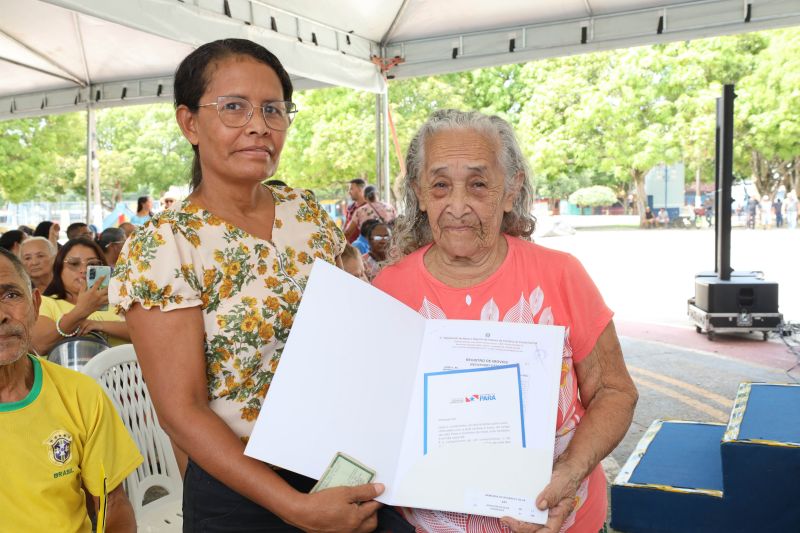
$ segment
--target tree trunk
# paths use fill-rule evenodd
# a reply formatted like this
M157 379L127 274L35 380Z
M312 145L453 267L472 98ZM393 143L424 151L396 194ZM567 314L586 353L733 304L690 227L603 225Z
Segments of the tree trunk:
M636 208L640 218L640 226L644 226L646 201L646 194L644 180L644 171L637 169L632 169L630 171L633 183L635 187L636 195Z

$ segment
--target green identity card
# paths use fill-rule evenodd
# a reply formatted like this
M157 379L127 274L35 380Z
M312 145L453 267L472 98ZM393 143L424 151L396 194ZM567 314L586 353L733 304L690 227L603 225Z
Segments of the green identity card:
M374 479L376 472L350 457L338 451L316 485L312 488L311 493L314 493L329 488L344 486L355 486L369 483Z

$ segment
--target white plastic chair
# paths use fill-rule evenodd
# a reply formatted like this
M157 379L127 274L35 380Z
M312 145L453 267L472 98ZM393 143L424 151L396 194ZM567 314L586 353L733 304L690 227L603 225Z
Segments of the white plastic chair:
M125 344L105 350L92 358L83 369L84 373L94 378L103 388L112 401L144 458L143 462L125 481L124 487L133 506L140 532L182 531L182 480L169 438L160 426L138 363L133 345ZM148 503L144 503L147 490L157 486L169 494Z

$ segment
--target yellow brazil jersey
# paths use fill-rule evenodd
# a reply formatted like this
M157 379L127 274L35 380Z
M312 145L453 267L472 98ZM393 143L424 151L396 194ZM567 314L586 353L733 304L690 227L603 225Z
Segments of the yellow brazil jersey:
M75 306L71 303L65 300L53 297L43 296L39 312L40 316L44 316L56 322L65 314L71 311ZM123 321L122 317L112 310L101 310L90 314L87 318L91 320L104 321ZM110 346L116 346L122 344L129 343L129 341L112 336L108 336L108 342Z
M0 404L0 456L2 460L2 482L0 486L0 533L44 531L75 532L91 532L91 525L87 516L83 486L93 495L99 497L115 488L142 462L142 458L111 402L99 385L89 377L33 356L29 356L33 364L34 382L29 394L18 402Z

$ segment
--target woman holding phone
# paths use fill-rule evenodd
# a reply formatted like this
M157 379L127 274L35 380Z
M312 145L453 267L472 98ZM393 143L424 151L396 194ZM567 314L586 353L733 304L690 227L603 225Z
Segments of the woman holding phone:
M108 310L108 283L110 275L102 251L96 243L84 238L69 240L60 250L55 258L53 268L53 280L44 292L39 317L33 329L33 346L40 355L47 354L55 344L63 339L84 335L94 332L107 337L109 344L113 346L130 342L127 325L113 310ZM90 287L87 283L87 276L94 269L94 280Z

